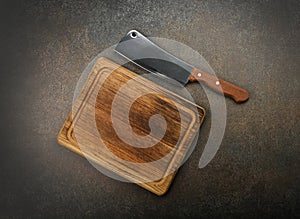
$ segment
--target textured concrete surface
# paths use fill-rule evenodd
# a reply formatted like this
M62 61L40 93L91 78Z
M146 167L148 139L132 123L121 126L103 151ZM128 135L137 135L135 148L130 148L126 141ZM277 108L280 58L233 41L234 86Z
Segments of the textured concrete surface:
M300 181L299 114L300 32L300 1L164 1L111 1L27 1L27 3L0 3L1 29L0 37L1 53L1 71L0 90L1 103L0 216L59 216L132 218L145 217L169 218L200 217L206 218L225 217L299 217ZM74 90L81 72L97 53L116 43L128 30L136 28L149 36L170 38L186 44L201 53L211 65L219 76L236 83L250 91L250 101L240 106L227 98L228 116L226 132L221 147L213 161L205 169L198 169L198 164L210 127L209 105L203 91L195 84L188 86L197 103L208 109L208 116L201 132L201 137L195 150L185 165L181 168L169 192L163 197L158 197L134 185L115 181L98 172L86 160L59 146L56 141L56 136L70 109Z

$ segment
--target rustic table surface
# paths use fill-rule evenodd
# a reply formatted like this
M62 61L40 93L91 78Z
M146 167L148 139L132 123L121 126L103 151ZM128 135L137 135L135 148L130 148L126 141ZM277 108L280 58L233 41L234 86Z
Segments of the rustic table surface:
M1 30L0 38L1 52L1 65L0 96L1 120L0 199L0 216L74 216L130 217L134 218L145 217L201 217L205 218L218 217L294 217L299 216L300 186L299 172L300 138L299 64L300 50L300 6L299 1L172 1L109 1L29 1L23 3L0 2ZM211 118L208 101L202 89L196 84L189 85L188 89L197 103L207 109L207 118L202 127L200 139L192 155L178 173L170 190L164 197L158 197L135 185L114 180L100 173L86 160L58 145L56 136L71 107L74 89L82 71L99 52L116 43L131 29L138 29L146 35L168 38L184 43L202 54L220 77L240 85L249 91L251 97L247 103L239 105L226 98L228 116L225 135L218 153L209 165L202 169L198 168L199 160L210 130Z

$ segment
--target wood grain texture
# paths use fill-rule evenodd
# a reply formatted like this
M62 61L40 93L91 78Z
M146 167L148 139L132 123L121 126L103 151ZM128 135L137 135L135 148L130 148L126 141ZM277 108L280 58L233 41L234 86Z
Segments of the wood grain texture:
M95 64L79 96L73 105L73 108L58 135L58 142L69 149L85 157L94 163L158 195L164 194L168 189L178 169L186 155L205 117L205 110L201 107L166 89L105 58L101 58ZM158 114L164 118L163 123L161 118L148 122ZM122 133L116 132L119 128ZM160 133L164 134L159 138Z
M211 88L216 91L220 93L224 93L224 95L231 98L237 103L242 103L248 100L249 99L249 95L247 91L233 84L218 78L214 76L199 69L195 68L192 72L190 77L189 80L191 82L196 82L198 81L203 82Z

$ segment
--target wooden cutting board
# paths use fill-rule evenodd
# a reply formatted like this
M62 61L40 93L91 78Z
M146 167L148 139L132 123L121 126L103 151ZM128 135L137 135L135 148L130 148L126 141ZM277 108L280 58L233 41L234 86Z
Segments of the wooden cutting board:
M158 195L164 194L168 189L179 167L187 154L205 116L205 110L201 107L137 74L105 58L100 58L94 66L68 117L62 127L58 135L58 142L69 149L85 157L93 163L123 178L135 183L148 190Z

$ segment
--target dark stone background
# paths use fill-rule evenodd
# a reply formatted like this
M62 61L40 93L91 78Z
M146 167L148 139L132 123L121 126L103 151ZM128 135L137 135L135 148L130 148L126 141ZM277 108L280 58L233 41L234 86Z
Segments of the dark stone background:
M0 88L1 105L0 216L60 216L134 217L199 217L207 218L222 217L299 217L300 172L299 145L300 114L299 87L300 6L299 1L181 1L109 1L28 1L24 3L0 1L1 14L0 53L1 73ZM201 137L193 154L179 172L169 192L164 197L158 197L135 185L116 181L98 172L84 159L58 145L56 136L70 109L75 86L83 69L102 50L116 43L129 29L138 29L146 35L169 38L183 43L200 52L212 66L219 76L250 90L250 99L246 104L238 105L227 98L228 117L226 132L220 149L211 163L202 170L197 167L210 127L209 105L202 90L195 84L187 85L197 102L209 111L201 132Z

